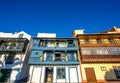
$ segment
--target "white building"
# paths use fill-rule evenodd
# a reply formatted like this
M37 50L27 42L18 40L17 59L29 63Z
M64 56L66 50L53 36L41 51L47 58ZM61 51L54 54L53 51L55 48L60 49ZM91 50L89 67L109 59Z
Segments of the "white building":
M7 38L27 38L29 41L31 37L32 36L23 31L20 32L10 33L8 33L0 32L0 37Z
M3 77L5 76L6 78L2 78L4 80L0 80L0 82L4 82L5 80L7 77L8 79L5 81L9 82L17 82L21 80L27 79L27 71L28 70L24 71L25 70L24 66L28 67L29 68L29 66L28 66L26 61L27 61L28 56L29 52L28 54L29 46L29 41L31 38L32 37L23 31L20 32L12 33L8 33L0 32L0 69L2 73L2 75ZM8 75L6 76L6 74L2 72L5 72L3 71L7 72ZM26 71L26 75L25 73Z

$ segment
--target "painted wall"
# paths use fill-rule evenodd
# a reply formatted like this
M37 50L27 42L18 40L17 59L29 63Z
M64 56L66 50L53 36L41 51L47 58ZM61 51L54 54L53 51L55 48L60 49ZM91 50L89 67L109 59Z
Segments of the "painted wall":
M42 37L47 38L55 38L56 37L56 33L38 33L37 37L39 37L44 38Z
M44 83L45 77L45 68L48 67L52 67L53 69L53 82L55 83L68 82L72 82L70 83L75 82L81 82L81 78L80 71L79 73L80 67L78 66L35 66L31 65L30 68L29 74L30 78L29 76L29 81L27 82L31 82L34 83L32 82L36 83L40 83L38 82L43 83ZM65 79L57 79L57 68L65 68Z
M107 80L104 79L111 80L117 80L116 76L113 69L113 66L120 66L120 64L118 63L98 63L94 64L96 63L92 64L88 63L90 64L81 64L81 68L82 78L83 82L86 82L87 81L86 77L85 68L94 68L94 73L95 71L96 78L98 82L102 82L103 80L103 82ZM104 68L103 70L101 69Z

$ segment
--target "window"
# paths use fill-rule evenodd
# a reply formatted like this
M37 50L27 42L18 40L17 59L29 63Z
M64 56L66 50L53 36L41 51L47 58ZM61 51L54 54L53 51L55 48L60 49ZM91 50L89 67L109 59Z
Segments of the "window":
M66 60L66 56L64 52L62 55L62 61L65 61Z
M39 44L39 40L37 39L35 39L33 40L34 44Z
M73 47L74 46L73 41L74 40L68 40L68 47Z
M53 41L48 41L47 43L47 47L54 47L54 46L53 43L52 45Z
M6 60L5 64L13 64L14 60L14 55L9 55Z
M81 39L79 40L80 44L85 44L84 39Z
M85 39L85 44L89 44L90 43L89 39Z
M120 78L120 66L114 66L113 69L114 67L114 71L117 78Z
M108 51L110 55L119 54L120 54L119 48L117 47L107 47Z
M47 42L43 40L40 40L40 46L42 47L46 47Z
M67 53L68 59L68 61L75 61L75 57L77 57L73 54L76 52L69 52Z
M90 40L90 44L96 44L96 42L97 44L96 39L90 39L89 42Z
M120 44L120 38L116 38L112 41L116 41L114 42Z
M114 40L112 39L108 39L111 45L112 44L114 43Z
M67 45L65 41L59 41L59 42L58 46L61 47L67 47Z
M101 39L97 39L97 43L100 44L102 43Z
M65 79L65 68L58 68L57 71L57 79Z
M38 52L36 52L36 55L38 55Z
M60 61L61 59L60 53L56 53L55 56L55 61Z
M46 55L46 61L52 61L52 57L53 53L51 52L47 52Z
M82 54L85 55L91 55L92 53L92 52L90 47L82 47Z

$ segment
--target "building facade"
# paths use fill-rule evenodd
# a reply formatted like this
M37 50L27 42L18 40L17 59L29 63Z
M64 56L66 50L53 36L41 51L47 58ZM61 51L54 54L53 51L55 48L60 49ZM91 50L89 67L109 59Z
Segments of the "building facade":
M25 62L26 57L28 53L27 51L29 43L30 35L27 35L26 38L23 38L23 36L24 36L28 33L19 32L21 33L16 33L15 35L10 33L0 33L0 82L16 82L21 81L19 80L26 78L26 80L28 76L24 74L23 76L22 73L24 69L23 66L27 66ZM25 70L24 72L26 72Z
M79 69L80 71L79 63L80 65L78 58L78 43L76 38L43 38L35 37L37 38L33 38L33 42L30 55L28 64L30 65L29 76L29 80L28 82L42 83L47 82L61 83L68 82L81 82L80 72Z
M82 80L82 82L103 82L116 81L120 81L120 36L119 29L118 29L115 27L114 26L111 30L104 32L103 32L96 34L86 34L82 33L76 34L74 30L73 35L73 36L78 38L79 46L80 60L81 64L80 65L80 69ZM117 29L117 33L116 31Z

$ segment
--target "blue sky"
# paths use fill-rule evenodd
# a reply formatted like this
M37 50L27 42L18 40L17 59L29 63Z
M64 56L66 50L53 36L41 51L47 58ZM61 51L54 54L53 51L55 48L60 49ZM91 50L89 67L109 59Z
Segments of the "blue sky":
M96 33L100 31L106 30L112 28L115 24L115 26L120 27L120 0L0 0L0 32L18 32L22 30L34 36L36 36L38 32L44 32L48 33L48 32L52 33L56 33L58 37L71 37L72 35L72 31L76 29L84 29L86 33Z

